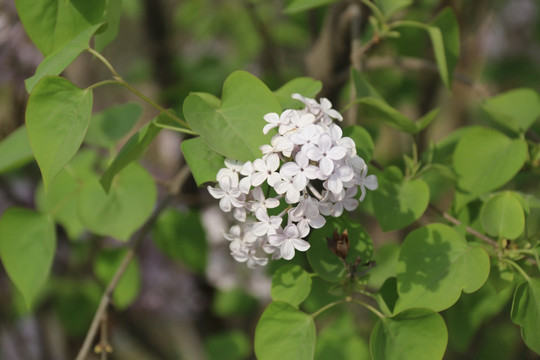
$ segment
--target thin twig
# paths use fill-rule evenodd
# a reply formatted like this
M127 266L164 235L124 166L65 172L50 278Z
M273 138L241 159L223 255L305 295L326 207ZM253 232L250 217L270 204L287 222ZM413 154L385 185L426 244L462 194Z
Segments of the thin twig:
M150 231L161 213L171 202L175 195L177 195L188 177L189 173L189 169L186 164L180 170L173 180L171 185L170 192L158 205L150 217L141 228L140 231L135 234L130 243L130 247L119 266L101 298L100 302L93 319L82 346L75 360L83 360L86 358L101 321L105 315L108 306L111 300L112 294L126 270L129 264L134 257L143 240Z

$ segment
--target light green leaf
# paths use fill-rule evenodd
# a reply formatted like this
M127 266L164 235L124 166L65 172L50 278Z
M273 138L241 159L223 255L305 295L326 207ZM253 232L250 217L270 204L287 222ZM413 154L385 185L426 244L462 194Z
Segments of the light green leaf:
M180 212L174 209L169 209L161 214L152 230L153 239L158 248L168 256L175 260L179 261L198 273L203 274L206 269L207 257L207 245L205 232L198 212L193 210L189 211Z
M332 238L335 230L340 234L347 229L350 244L349 251L345 261L353 264L358 256L362 262L366 262L372 258L373 254L373 244L369 235L359 223L350 219L345 214L338 218L328 217L325 225L320 229L313 230L310 236L310 248L307 252L308 261L315 272L324 279L331 282L338 282L344 279L347 274L342 259L330 251L327 244L327 238Z
M321 89L323 87L321 82L309 77L299 77L301 78L296 78L288 82L274 92L281 105L282 109L293 109L303 107L303 104L299 101L292 98L292 94L298 93L305 97L314 98Z
M523 339L527 346L540 355L540 278L531 278L529 282L521 283L516 289L514 296L511 314L512 321L521 326L521 334Z
M138 260L135 256L130 262L114 290L113 295L113 305L118 309L123 309L129 306L137 297L140 291L141 285L141 280L140 269ZM122 262L128 250L122 250L112 249L110 250L104 250L100 252L93 265L94 272L97 278L106 286L112 279Z
M294 0L290 2L290 4L285 8L284 12L289 13L293 13L308 10L317 7L329 4L330 3L336 2L338 0Z
M477 196L493 190L505 184L516 175L526 161L527 155L527 145L525 141L518 139L513 140L496 130L478 127L466 132L459 141L455 149L453 160L454 169L458 178L458 187L473 196Z
M204 182L216 181L216 177L219 170L224 167L224 162L225 158L210 148L204 140L200 136L182 141L181 145L182 153L198 186L201 186Z
M353 125L348 127L343 130L343 137L349 137L353 139L356 146L357 154L364 159L367 164L373 157L374 148L374 144L371 135L363 128L357 125Z
M139 159L143 154L153 140L161 130L161 129L152 123L148 123L130 138L101 177L100 182L105 191L109 192L115 178L123 169L131 163Z
M78 150L82 142L90 122L93 98L92 91L80 89L64 78L55 76L46 76L39 81L30 95L26 111L26 121L28 136L33 152L41 171L46 191L54 176L68 163Z
M411 5L413 1L411 0L375 0L375 4L377 5L384 15L387 20L394 14L398 11L402 9Z
M258 322L255 333L255 354L259 360L291 359L300 360L309 360L313 359L316 339L316 332L313 317L305 313L300 311L293 306L287 303L279 301L274 301L266 308Z
M107 22L107 27L104 31L97 34L95 38L94 46L97 51L100 51L115 39L117 35L120 23L122 12L122 0L106 0L106 5L104 13L103 20Z
M151 215L157 196L157 190L153 179L149 173L138 164L134 163L128 166L119 174L112 185L108 194L103 189L97 181L89 181L85 183L82 190L77 196L78 212L82 223L91 231L96 234L114 237L121 240L127 240L144 222Z
M297 307L301 303L307 298L311 290L312 281L310 275L298 265L287 264L279 268L273 276L272 281L271 294L273 301L282 301L287 302Z
M488 234L499 238L514 239L521 235L525 227L525 217L522 205L518 199L509 191L504 191L493 196L486 201L483 206L481 212L481 221L483 227Z
M15 0L17 11L26 31L33 42L44 55L47 56L67 43L84 30L91 26L102 22L105 8L105 0L72 0L68 1L52 0L42 0L38 1L30 0Z
M496 122L500 125L515 132L524 133L540 116L540 97L538 93L532 89L522 88L511 90L488 99L482 105L483 110Z
M8 275L22 295L27 308L31 308L44 284L48 279L56 248L56 237L54 223L48 215L41 214L31 210L13 207L5 211L0 219L0 257Z
M430 29L429 32L433 45L438 68L442 79L445 85L449 88L451 87L455 68L459 58L460 42L459 25L456 17L451 7L445 7L431 23L434 27L438 28L439 32ZM442 44L438 43L442 40ZM441 35L442 39L438 36Z
M142 114L143 109L139 104L131 102L124 104L110 107L103 111L93 114L91 122L84 140L84 142L90 144L107 148L111 148L130 131L137 122Z
M400 248L398 244L391 242L382 245L375 250L373 261L377 264L374 268L369 271L368 284L370 288L376 289L380 288L387 278L396 277L396 270L395 270L399 255Z
M420 218L427 208L429 201L429 189L426 183L422 180L410 180L404 179L400 171L397 167L391 166L384 170L384 172L378 177L379 187L373 194L373 204L375 215L382 229L386 231L401 229Z
M89 48L89 44L90 40L95 33L104 26L104 23L100 23L89 27L85 29L64 45L46 57L41 63L33 76L25 80L25 85L28 92L31 93L34 87L41 78L48 75L58 75L79 56L80 53Z
M253 160L261 156L260 145L270 144L271 134L264 135L262 131L266 123L264 115L271 112L281 113L281 107L277 98L261 81L249 73L241 71L236 71L227 78L223 86L222 102L220 108L216 110L199 94L190 94L183 103L184 115L191 128L200 135L212 149L224 156L237 160L244 161Z
M373 360L433 360L442 359L446 349L448 334L444 321L440 315L427 309L411 309L399 314L392 318L383 318L378 321L372 331L370 339L371 356Z
M414 134L417 132L417 128L414 122L397 110L392 107L382 100L370 97L366 97L358 100L358 103L365 106L374 117L379 119L391 126L407 133Z
M21 126L0 142L0 174L14 170L28 163L33 160L33 154L28 139L26 126Z
M477 290L484 284L488 277L490 268L489 256L483 248L476 246L470 246L462 236L455 230L447 225L434 223L415 230L409 233L402 245L398 263L396 267L399 297L395 311L399 312L403 310L418 307L439 311L449 308L458 300L462 292L471 293Z

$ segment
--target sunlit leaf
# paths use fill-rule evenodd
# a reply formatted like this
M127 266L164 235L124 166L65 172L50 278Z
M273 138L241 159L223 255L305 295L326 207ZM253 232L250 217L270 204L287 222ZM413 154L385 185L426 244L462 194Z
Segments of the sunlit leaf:
M0 142L0 174L14 170L28 163L33 160L33 154L28 139L26 126L21 126Z
M506 128L516 132L525 132L540 116L540 97L538 93L532 89L522 88L518 89L514 89L490 98L485 101L482 106L483 110L496 122Z
M187 163L196 182L199 186L206 182L216 181L216 177L219 170L224 167L224 162L225 158L210 148L204 140L200 137L189 139L182 141L181 145L182 153Z
M525 217L522 205L518 199L509 191L504 191L488 199L483 206L481 212L481 216L482 226L488 234L499 238L514 239L518 237L524 230L525 226Z
M305 300L310 293L312 281L310 275L298 265L286 265L279 268L273 276L272 281L271 294L273 301L283 301L291 304L297 306Z

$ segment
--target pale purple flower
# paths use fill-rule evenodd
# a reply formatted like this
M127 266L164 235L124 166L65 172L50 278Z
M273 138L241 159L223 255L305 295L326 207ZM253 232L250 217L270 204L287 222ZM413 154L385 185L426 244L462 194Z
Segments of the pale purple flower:
M295 253L295 249L299 251L306 251L310 248L310 244L306 241L301 238L300 233L296 225L290 224L284 228L282 233L274 234L269 236L268 240L270 244L274 246L279 247L281 255L284 259L289 260L293 258Z
M357 199L355 198L358 191L358 186L354 186L344 190L338 195L335 194L329 191L325 194L324 201L321 201L319 208L322 215L330 215L334 217L338 217L342 215L344 208L348 211L352 211L357 208L359 203Z
M334 162L342 159L347 155L347 151L344 147L337 145L333 145L332 140L328 134L323 134L318 138L317 146L309 149L306 153L307 156L310 160L319 161L319 167L323 175L326 176L330 175L334 169Z
M342 121L343 119L342 115L337 111L334 109L332 109L332 105L330 101L329 100L325 98L321 98L320 101L320 108L322 113L323 113L330 118Z
M257 236L271 235L276 233L276 230L281 226L282 218L278 216L269 216L265 209L259 208L255 214L259 221L253 224L251 228L251 232Z
M260 208L266 209L270 209L278 207L280 203L278 199L274 198L270 198L266 199L264 195L261 187L255 187L251 192L253 200L249 202L249 210L252 212L256 212Z
M231 179L228 177L224 177L215 188L208 186L208 190L213 197L220 200L219 205L222 211L226 212L230 212L233 207L239 208L244 206L244 194L241 193L239 189L231 186Z
M314 124L310 124L299 131L290 135L290 139L295 145L299 145L304 153L312 147L316 145L322 131L321 131L320 127Z
M296 189L300 191L304 189L310 179L315 179L319 177L319 171L317 167L309 164L309 160L306 155L301 152L297 153L295 158L295 162L290 162L283 164L281 168L280 173L283 177L290 177L293 179L293 183Z
M336 167L325 182L326 186L331 192L335 194L339 194L343 190L344 184L350 181L354 178L354 173L352 168L346 165L341 165L343 166Z
M266 154L266 158L260 159L256 159L253 163L253 167L256 172L251 176L251 184L254 186L259 186L266 180L270 186L274 186L275 183L281 179L281 178L278 172L276 172L280 164L279 155L271 153L267 155Z
M226 158L224 162L226 167L219 170L216 177L218 182L222 180L225 177L231 177L231 184L233 187L237 187L239 182L239 173L245 163L238 161Z
M269 113L264 116L264 120L269 123L268 124L264 126L263 131L264 134L268 134L268 133L272 128L279 127L283 125L287 125L290 123L291 113L291 112L295 110L285 110L280 116L276 113Z
M297 203L300 198L300 190L297 189L293 182L293 178L289 176L284 176L282 173L282 180L278 181L274 186L276 193L280 194L285 194L285 199L287 203L292 204Z
M327 221L320 215L319 211L312 208L307 208L307 211L305 211L299 216L295 216L295 212L294 209L289 210L289 220L297 223L297 227L302 238L308 235L311 227L317 229L321 228Z

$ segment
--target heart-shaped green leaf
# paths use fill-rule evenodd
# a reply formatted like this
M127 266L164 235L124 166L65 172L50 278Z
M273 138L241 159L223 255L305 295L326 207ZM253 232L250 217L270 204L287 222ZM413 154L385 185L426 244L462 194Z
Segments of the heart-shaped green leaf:
M50 216L26 209L13 207L5 211L0 219L0 257L8 275L22 295L27 307L31 308L37 296L48 278L56 248L56 237L54 223Z
M530 348L540 355L540 278L531 278L530 281L522 283L516 288L513 301L511 316L513 322L521 326L521 334L524 341Z
M522 205L516 196L509 191L504 191L489 198L483 206L481 212L481 218L482 226L488 234L499 238L514 239L518 237L524 230L525 226L525 217Z
M54 76L48 76L41 79L34 88L29 98L26 113L26 123L30 144L42 174L44 185L46 191L52 179L71 159L79 149L85 135L90 122L93 98L92 91L79 88L65 78Z
M296 78L288 82L278 89L274 93L278 99L281 105L282 109L292 109L296 108L303 107L303 105L300 101L296 100L291 97L293 93L298 93L305 97L314 98L319 91L321 90L322 86L321 82L309 77L299 77L301 78Z
M375 215L382 229L386 231L401 229L410 224L422 216L428 206L429 200L429 188L423 180L405 180L397 167L391 166L384 170L384 171L378 179L379 183L379 188L373 194L373 204Z
M78 210L82 223L90 230L97 234L111 236L121 240L127 240L135 230L139 228L150 215L153 209L157 195L156 187L152 177L146 170L136 163L133 163L120 172L107 195L98 181L89 181L85 183L77 198Z
M270 144L271 134L264 135L262 131L266 123L264 115L272 112L281 113L281 107L277 98L259 79L244 71L238 71L231 74L224 82L221 105L219 109L215 109L201 95L194 93L189 95L184 102L183 109L185 117L191 128L201 136L211 148L223 156L237 160L244 161L253 160L261 156L260 145Z
M33 160L33 154L28 139L26 126L21 126L0 142L0 174L16 169Z
M485 250L477 246L470 246L462 236L455 230L447 225L434 223L411 232L403 242L396 270L397 276L399 298L394 312L398 312L412 308L425 308L437 311L441 311L450 307L459 299L462 291L469 293L476 291L484 284L488 277L490 268L489 257Z
M184 140L183 140L181 144L182 153L198 186L199 186L206 182L216 181L216 177L219 170L224 167L224 162L225 158L210 148L204 140L200 137Z
M486 100L482 106L483 110L495 121L506 128L516 132L524 133L540 116L540 97L538 93L532 89L522 88L518 89L514 89L493 97Z
M380 319L376 324L371 333L370 342L371 354L373 360L432 360L442 359L446 349L448 334L444 321L440 315L427 309L411 309L399 314L396 317Z
M278 301L274 301L266 308L258 322L255 333L255 354L259 360L291 359L300 360L309 360L313 359L315 346L316 334L314 321L312 316L298 310L294 306L284 302Z
M273 276L272 281L271 294L273 301L282 301L287 302L295 306L297 306L305 300L310 293L312 281L310 275L298 265L287 264L279 268Z

